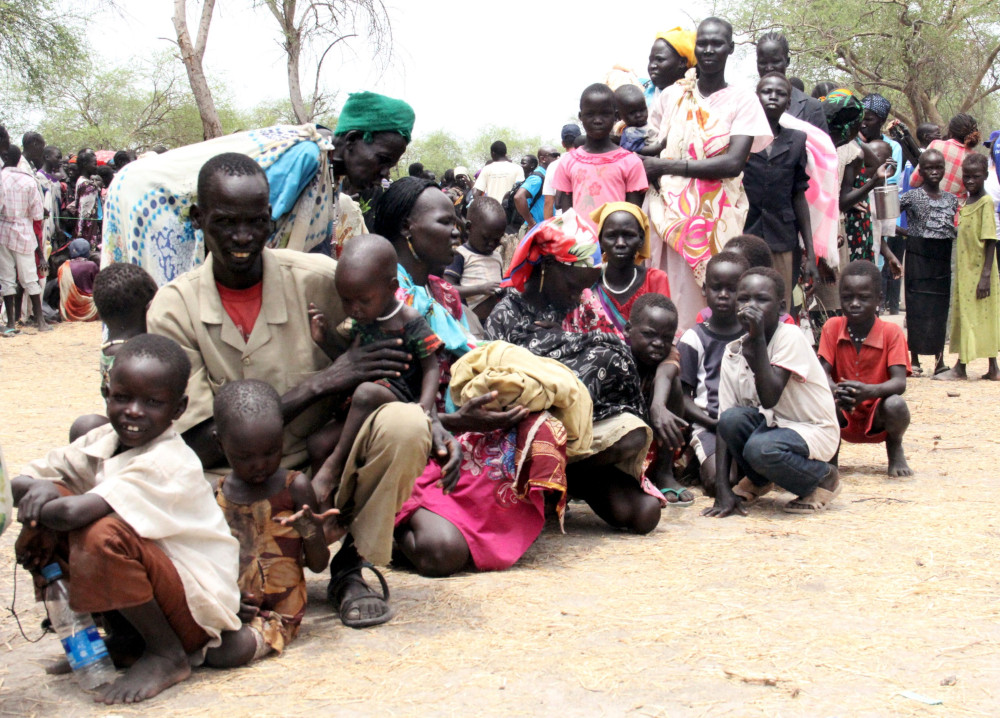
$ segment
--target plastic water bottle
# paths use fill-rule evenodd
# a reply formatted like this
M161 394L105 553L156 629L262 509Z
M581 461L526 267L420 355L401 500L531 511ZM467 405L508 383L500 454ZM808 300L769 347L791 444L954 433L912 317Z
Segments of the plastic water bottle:
M54 563L43 568L42 573L48 583L44 592L44 602L53 628L60 638L68 660L80 686L86 690L91 690L114 681L116 677L115 667L99 634L91 614L77 614L70 608L68 590L59 565Z

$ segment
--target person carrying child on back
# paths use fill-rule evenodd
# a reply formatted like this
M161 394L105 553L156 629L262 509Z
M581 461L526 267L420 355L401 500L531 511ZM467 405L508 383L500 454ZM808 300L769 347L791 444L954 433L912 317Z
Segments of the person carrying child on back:
M502 207L498 201L490 197L482 196L475 199L469 207L466 224L468 228L468 240L456 249L454 260L444 273L444 279L453 284L468 308L474 312L480 321L484 321L495 305L501 293L500 287L503 271L503 261L499 245L506 232L506 218Z
M384 404L400 401L419 404L430 419L436 415L436 399L440 386L440 369L437 354L444 345L422 315L397 297L398 284L395 251L389 241L379 235L363 235L356 238L345 248L337 267L335 286L346 313L351 319L350 338L358 347L394 339L403 339L402 350L411 354L414 360L405 373L395 378L362 383L354 390L336 447L312 479L321 503L325 502L343 472L358 433L368 416ZM311 310L312 339L332 358L338 356L337 338L330 332L323 314Z
M684 393L684 416L691 424L691 445L700 464L700 476L702 487L707 495L714 496L716 483L716 432L719 414L719 386L722 362L726 347L743 336L744 329L737 316L736 294L740 278L750 267L745 257L727 249L712 257L707 266L703 290L709 316L682 334L679 344L681 370L680 379Z
M783 508L789 513L813 513L826 509L842 488L837 468L830 463L839 447L840 433L833 395L822 367L807 340L797 328L779 322L784 293L783 278L771 268L751 268L743 274L737 287L737 316L747 333L726 347L721 372L717 433L715 505L702 513L719 518L735 513L746 515L745 507L779 486L797 496ZM728 480L733 461L744 476L734 489Z
M997 227L992 200L984 190L989 161L984 155L969 153L962 162L962 182L969 196L960 211L957 240L956 267L951 307L951 351L959 354L955 367L932 377L937 380L961 380L967 378L966 364L974 359L989 358L989 371L981 378L1000 382L1000 370L997 365L997 354L1000 349L1000 289L996 259Z
M214 415L218 440L232 471L221 480L216 490L216 499L234 536L240 543L239 586L241 594L241 617L249 626L255 642L254 659L274 651L279 654L297 636L307 603L307 590L303 564L318 574L325 569L330 556L322 524L325 516L337 514L335 509L319 514L317 497L305 473L281 468L283 431L280 396L274 388L260 380L239 380L224 385L216 397Z
M837 407L842 440L852 443L886 443L889 477L912 476L902 446L902 438L910 422L910 412L902 395L906 388L906 376L911 373L906 339L901 328L878 318L876 312L882 297L881 273L873 263L865 260L854 260L842 271L839 287L843 316L830 318L823 326L818 353L820 361L827 374Z
M109 704L138 702L152 697L190 676L192 662L224 667L239 665L251 659L253 642L237 616L239 596L236 584L239 550L203 476L200 460L171 426L184 412L190 363L182 349L169 338L145 334L133 339L118 352L106 397L110 423L94 429L68 447L57 449L29 465L12 482L23 530L15 548L19 562L34 573L56 560L68 568L70 607L78 613L116 613L122 627L108 638L112 656L132 666L115 682L100 689L95 700Z
M626 201L641 206L648 183L641 159L635 154L615 145L610 136L615 122L616 109L614 92L606 85L598 84L589 85L581 95L579 115L586 137L583 147L572 150L561 159L556 169L553 184L556 190L564 193L560 199L562 211L573 208L584 221L591 223L590 214L606 203Z
M922 186L906 191L900 198L900 207L906 217L906 227L897 227L897 232L906 236L905 304L911 363L915 374L921 371L919 355L933 355L935 359L934 374L946 371L943 356L950 303L951 283L951 253L957 233L955 217L959 207L959 200L954 194L941 190L940 185L945 172L945 157L936 149L927 149L920 155L919 165L923 180Z

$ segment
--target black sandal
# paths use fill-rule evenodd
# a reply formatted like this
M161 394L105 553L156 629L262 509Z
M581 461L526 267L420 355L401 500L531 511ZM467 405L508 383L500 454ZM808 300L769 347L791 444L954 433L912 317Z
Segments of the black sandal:
M388 585L382 573L369 562L363 561L358 564L340 571L332 577L328 585L327 596L329 602L338 606L338 612L342 622L345 626L357 629L378 625L388 622L393 616L393 611L389 603L390 593ZM378 580L382 591L381 596L368 589L371 593L354 597L345 601L338 601L338 596L351 576L357 574L359 581L367 586L361 574L364 569L370 570ZM345 617L358 602L377 599L385 604L385 612L378 616L367 618L350 619Z

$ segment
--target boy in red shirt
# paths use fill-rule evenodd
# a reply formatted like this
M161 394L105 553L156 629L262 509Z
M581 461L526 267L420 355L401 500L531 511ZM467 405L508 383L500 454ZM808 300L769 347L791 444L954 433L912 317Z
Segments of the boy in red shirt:
M876 311L882 297L880 272L874 264L866 260L857 260L850 263L840 276L840 297L844 316L829 319L823 327L818 355L829 379L838 410L842 440L854 443L886 443L889 477L912 476L902 446L902 438L910 422L910 412L902 395L906 388L906 378L911 372L908 347L902 328L877 318Z

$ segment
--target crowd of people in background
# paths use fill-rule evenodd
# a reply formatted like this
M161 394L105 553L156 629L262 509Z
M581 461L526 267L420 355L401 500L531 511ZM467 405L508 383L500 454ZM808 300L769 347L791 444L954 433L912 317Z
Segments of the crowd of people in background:
M741 514L772 491L785 490L789 514L827 510L845 487L839 472L843 443L885 443L889 478L912 475L902 444L911 416L903 395L923 356L934 356L934 379L965 380L969 361L989 359L988 380L1000 380L1000 293L996 257L1000 130L984 141L976 120L967 114L909 131L878 91L861 96L830 81L810 90L786 74L791 62L788 41L775 31L757 39L757 86L747 88L726 79L734 44L730 23L709 17L695 31L675 28L653 39L646 81L619 67L580 93L579 122L561 127L561 148L545 145L514 160L499 139L479 172L458 165L437 176L417 161L395 182L388 178L410 140L415 114L406 102L367 92L351 94L333 131L312 125L254 130L139 158L85 148L67 158L29 131L18 148L0 131L3 201L0 217L0 278L8 339L30 321L41 332L54 322L101 320L107 328L99 359L108 415L81 416L69 430L72 443L25 467L12 483L22 529L17 558L36 574L53 559L68 565L74 609L102 614L127 672L98 694L107 704L143 700L188 677L190 661L231 668L285 649L297 635L307 604L304 569L331 571L326 597L347 627L366 628L392 619L388 585L375 566L393 561L427 576L509 568L523 556L551 518L563 525L569 499L583 501L612 528L646 535L658 525L664 508L690 507L700 492L713 498L706 516ZM907 331L888 317L904 310ZM956 366L943 363L948 337Z

